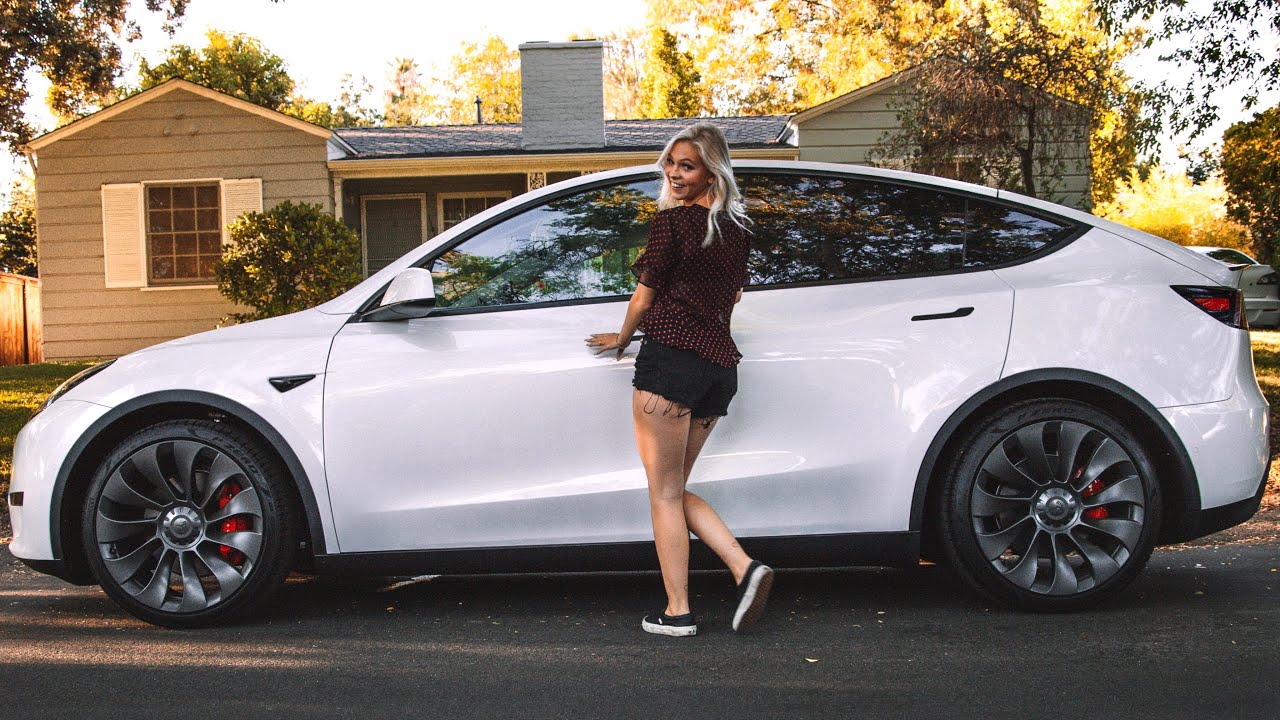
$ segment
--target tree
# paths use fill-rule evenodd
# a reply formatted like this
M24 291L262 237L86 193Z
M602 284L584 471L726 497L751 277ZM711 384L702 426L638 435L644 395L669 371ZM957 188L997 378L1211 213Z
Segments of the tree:
M653 118L691 117L701 114L704 109L704 93L701 76L695 68L692 54L679 50L677 38L664 28L656 27L651 33L647 49L647 58L641 82L642 112L644 117Z
M230 225L229 232L232 242L224 248L222 260L214 267L220 292L234 302L254 308L252 312L231 315L234 320L242 322L272 317L308 308L337 296L360 281L362 276L361 242L355 232L314 204L296 204L286 201L264 212L246 213Z
M1261 262L1270 263L1280 258L1280 105L1254 115L1251 121L1234 123L1223 135L1220 167L1228 195L1227 211L1230 216L1248 227L1253 239L1253 247Z
M642 116L642 80L646 59L646 45L644 31L630 29L603 36L603 66L605 119L618 119L637 118Z
M1052 11L1035 0L987 0L956 20L944 34L938 34L921 49L932 58L919 66L911 92L899 105L900 130L889 135L878 152L881 156L913 158L915 169L1013 189L1032 196L1053 197L1055 179L1065 169L1065 149L1088 141L1093 159L1093 201L1105 201L1150 137L1139 121L1140 101L1117 66L1128 46L1111 44L1101 31L1090 32L1088 6L1082 3L1059 2Z
M291 97L290 104L281 110L288 114L320 126L333 128L348 127L366 127L381 125L385 119L382 114L364 104L364 98L372 92L373 88L366 78L362 77L358 88L350 73L342 77L340 98L334 103L310 100L299 96Z
M167 49L164 60L154 66L143 60L139 68L140 85L136 88L122 87L116 94L118 99L176 78L181 78L250 102L326 127L363 126L377 124L382 117L364 106L361 99L372 90L365 80L363 90L356 89L350 75L344 76L342 97L336 104L310 99L294 93L295 83L288 73L285 61L265 47L259 40L244 34L227 34L211 28L206 35L207 45L198 50L185 45L174 45Z
M207 44L201 51L179 43L167 49L165 59L153 67L145 59L140 62L141 89L145 90L173 78L181 78L271 109L283 108L288 105L295 86L293 79L287 73L284 60L268 50L256 39L244 34L236 33L229 35L211 28L206 35Z
M1247 229L1229 217L1226 211L1227 192L1221 178L1212 177L1197 183L1184 173L1176 172L1157 166L1141 177L1136 173L1131 174L1110 202L1100 204L1093 209L1097 215L1184 245L1195 245L1229 247L1252 252Z
M1215 91L1228 84L1244 87L1244 110L1256 107L1260 93L1280 88L1280 0L1215 0L1211 3L1190 3L1185 0L1098 0L1098 5L1108 28L1118 34L1129 32L1132 27L1152 27L1146 38L1147 45L1162 41L1172 48L1159 59L1173 62L1192 71L1187 80L1179 85L1167 79L1149 87L1151 108L1150 123L1162 124L1166 121L1175 132L1189 131L1193 139L1215 123L1219 116L1219 107L1212 97Z
M892 3L866 2L862 0L707 0L693 4L684 0L649 0L649 21L686 39L689 51L710 93L710 109L717 114L766 114L792 112L815 105L903 69L919 59L904 50L926 41L948 16L950 5L930 0L898 0Z
M138 26L127 17L128 0L6 0L0 18L0 118L0 142L15 147L32 138L36 131L24 117L22 107L30 96L26 86L29 73L40 71L52 84L49 98L51 107L60 116L72 116L85 107L110 93L121 66L121 40L133 40L139 36ZM146 0L145 7L150 12L165 12L167 29L171 32L184 13L188 0Z
M0 271L31 276L38 276L34 187L28 175L14 182L9 194L9 206L0 215Z
M445 124L470 124L475 122L476 114L475 98L480 97L483 122L488 123L515 123L521 120L521 80L518 50L511 48L499 37L495 35L479 42L464 42L460 51L451 58L448 68L430 81L424 102L424 115L430 122Z
M398 58L393 61L390 77L391 87L385 93L384 114L386 124L394 126L414 125L420 123L422 112L422 105L425 99L423 86L419 76L416 61L410 58Z

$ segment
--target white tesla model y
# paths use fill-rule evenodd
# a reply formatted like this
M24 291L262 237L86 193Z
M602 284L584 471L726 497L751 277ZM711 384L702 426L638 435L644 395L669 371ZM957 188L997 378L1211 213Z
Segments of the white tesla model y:
M947 562L976 590L1019 608L1084 608L1117 593L1137 575L1156 545L1199 536L1248 519L1259 505L1268 466L1268 408L1255 379L1241 296L1223 264L1160 239L1064 207L978 186L885 170L813 163L743 162L736 166L753 222L749 285L733 317L733 333L745 357L733 411L712 436L690 483L716 506L753 555L776 567ZM512 199L439 235L339 297L308 311L175 340L96 366L59 387L17 438L12 489L13 553L34 568L79 583L96 582L127 611L156 624L187 627L224 620L258 605L293 568L382 574L655 568L643 471L633 445L630 409L633 357L596 356L582 343L586 334L619 327L658 188L658 173L650 166L586 176Z

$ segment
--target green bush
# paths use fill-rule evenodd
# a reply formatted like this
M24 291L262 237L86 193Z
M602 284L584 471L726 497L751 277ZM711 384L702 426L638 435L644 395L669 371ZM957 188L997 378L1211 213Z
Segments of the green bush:
M360 240L355 232L314 204L296 204L286 201L262 213L246 213L230 225L229 231L232 242L225 248L216 272L220 292L234 302L253 308L253 312L232 314L232 318L239 322L268 318L308 308L333 298L362 280L362 257Z

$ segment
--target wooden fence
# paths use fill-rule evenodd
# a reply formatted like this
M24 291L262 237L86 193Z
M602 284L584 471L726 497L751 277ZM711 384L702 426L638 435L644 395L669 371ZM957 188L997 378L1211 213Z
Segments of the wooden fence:
M0 272L0 366L43 362L40 302L40 281L35 278Z

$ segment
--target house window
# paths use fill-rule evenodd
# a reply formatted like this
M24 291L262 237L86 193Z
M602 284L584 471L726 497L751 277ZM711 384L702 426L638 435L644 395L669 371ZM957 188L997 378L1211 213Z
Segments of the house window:
M215 280L214 265L221 256L222 234L220 186L217 182L199 184L147 185L145 195L147 224L146 229L147 267L149 284L201 284Z
M442 193L438 195L438 205L439 231L442 232L510 198L510 192L487 191L468 193Z

